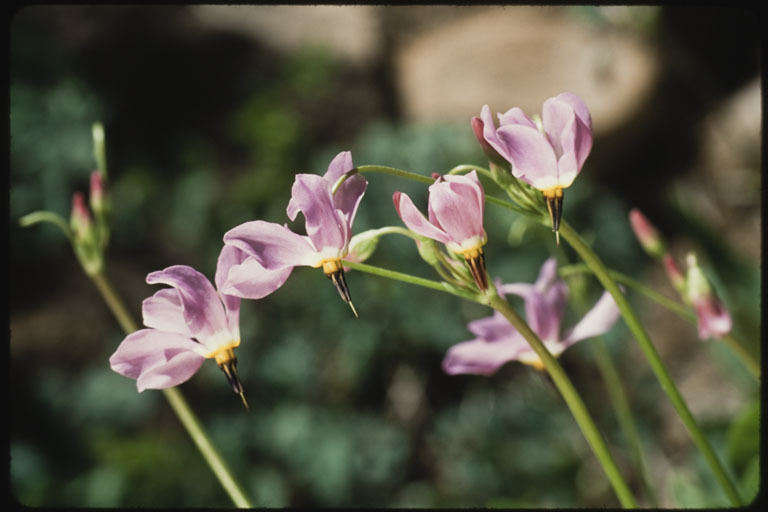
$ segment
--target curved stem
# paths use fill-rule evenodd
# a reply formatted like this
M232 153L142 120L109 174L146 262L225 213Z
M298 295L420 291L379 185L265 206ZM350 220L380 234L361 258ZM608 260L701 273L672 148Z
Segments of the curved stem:
M636 502L609 451L606 444L581 398L563 369L556 359L547 349L544 344L521 317L512 309L506 301L494 293L490 298L490 306L503 315L518 332L523 336L538 355L564 399L587 441L598 459L623 507L628 508L636 508Z
M648 466L643 453L641 440L625 389L618 371L609 353L603 336L597 336L590 345L607 390L621 430L630 449L641 480L644 486L648 500L652 506L657 507L657 499L652 485ZM588 307L583 286L574 285L568 286L577 312L582 317L588 312ZM562 272L566 269L581 266L577 264L560 267L559 272L562 276L573 275L575 272Z
M636 502L589 413L580 397L562 368L543 343L520 316L491 288L488 294L472 294L461 291L448 285L398 272L358 263L343 262L350 268L416 285L450 293L466 299L488 305L500 313L522 334L539 356L572 413L577 423L603 468L621 504L626 508L636 508Z
M696 314L684 305L676 302L657 292L641 282L631 277L609 268L608 273L615 281L633 288L647 298L672 311L691 323L696 324L697 320ZM729 334L721 338L739 357L753 376L758 380L761 373L760 363L745 347L744 343L731 334ZM560 268L560 274L566 276L575 273L593 272L586 264L574 264Z
M576 232L565 222L560 223L560 232L563 237L573 248L590 268L606 290L612 295L628 327L637 340L658 380L687 429L692 439L704 456L729 500L735 506L740 506L742 502L738 491L725 470L704 434L698 426L685 401L679 392L643 326L637 317L616 283L598 257Z
M214 446L195 415L178 388L163 389L163 393L186 430L236 507L241 508L251 508L252 506L248 500L226 464ZM138 326L102 272L90 276L110 309L127 335L137 330Z

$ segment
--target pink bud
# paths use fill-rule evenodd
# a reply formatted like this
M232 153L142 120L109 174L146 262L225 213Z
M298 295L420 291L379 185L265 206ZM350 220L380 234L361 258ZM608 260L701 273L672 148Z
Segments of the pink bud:
M80 191L73 193L71 221L75 225L86 227L90 226L91 220L89 212L86 206L83 194Z
M644 214L639 209L635 208L629 211L629 218L631 226L636 237L645 251L651 256L657 258L663 256L665 250L663 241L656 228L652 225Z
M672 284L680 294L685 295L685 278L677 266L672 255L666 252L663 256L663 261L666 272Z

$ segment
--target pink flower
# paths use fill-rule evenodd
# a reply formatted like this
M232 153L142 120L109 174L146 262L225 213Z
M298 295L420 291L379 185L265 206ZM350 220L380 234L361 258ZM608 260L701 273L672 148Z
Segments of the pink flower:
M445 244L448 249L465 257L476 283L481 290L488 289L482 246L488 241L483 225L484 203L484 192L475 170L464 176L458 175L439 176L429 188L428 219L416 208L409 196L400 192L395 192L393 196L394 204L398 214L409 229L421 235Z
M561 323L565 308L567 288L563 281L556 279L556 259L550 258L543 264L538 279L534 284L518 283L497 286L499 293L518 295L524 299L527 322L553 356L557 357L567 348L580 340L600 335L608 331L618 319L619 311L611 295L605 291L596 304L575 326L561 335ZM520 333L499 313L495 312L493 316L470 322L467 328L475 335L475 339L457 344L450 349L443 361L444 372L451 374L474 374L489 375L494 373L505 363L514 360L542 369L543 365L539 357Z
M491 148L511 164L513 175L543 192L552 219L554 231L558 231L562 207L563 188L569 187L580 172L592 146L592 123L589 111L581 99L573 93L565 92L544 102L541 122L535 122L520 109L516 107L499 116L500 127L496 128L488 106L483 106L480 118L481 124L473 120L473 124L482 129L484 139Z
M292 221L301 210L305 218L306 236L294 233L285 226L258 220L244 223L228 231L224 236L224 242L243 251L268 270L285 270L286 279L295 266L322 267L324 272L333 282L345 302L349 304L357 315L352 305L341 261L347 255L351 234L351 227L360 201L367 187L367 182L361 175L355 175L346 180L333 195L332 190L334 185L343 174L354 168L350 152L341 152L333 159L324 175L297 174L292 189L292 196L286 211ZM253 298L237 288L247 276L245 272L230 275L223 291L245 298Z
M243 394L236 367L237 361L233 350L240 345L239 316L240 298L224 294L217 290L204 275L188 265L176 265L147 275L148 284L166 284L172 287L163 289L143 301L142 312L145 328L129 334L110 358L111 369L122 375L136 380L138 391L168 388L185 382L198 370L206 358L214 359L225 374L236 393ZM242 265L250 265L251 279L247 285L255 296L258 287L264 297L282 278L280 273L263 269L256 271L257 264L236 248L225 246L220 254L215 278L216 286L220 289L230 269Z

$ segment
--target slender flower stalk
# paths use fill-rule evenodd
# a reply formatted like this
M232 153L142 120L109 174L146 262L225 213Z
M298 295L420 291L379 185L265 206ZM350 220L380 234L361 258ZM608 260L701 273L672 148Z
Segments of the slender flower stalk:
M564 237L587 265L591 268L595 275L604 287L614 298L628 327L638 341L653 371L694 441L712 470L718 482L733 505L738 506L742 505L739 493L706 437L698 426L685 401L674 383L642 324L606 268L594 252L568 224L564 222L561 226L561 231Z

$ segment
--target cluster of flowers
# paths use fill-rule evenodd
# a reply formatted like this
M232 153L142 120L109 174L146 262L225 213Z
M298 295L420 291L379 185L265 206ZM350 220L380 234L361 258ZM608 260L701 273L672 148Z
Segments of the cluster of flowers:
M142 302L144 328L127 336L109 360L113 370L137 381L138 390L168 388L188 380L208 357L215 360L239 395L243 393L236 366L235 348L240 345L239 318L240 299L261 299L281 287L297 265L321 268L357 317L346 282L343 260L361 261L369 256L350 253L353 220L368 183L355 169L350 152L341 152L332 160L325 175L296 174L286 213L294 221L300 211L304 215L306 235L295 234L287 226L259 220L244 223L225 233L213 285L204 275L189 266L177 265L147 275L147 283L170 285ZM541 117L530 118L518 107L498 115L500 127L496 128L487 105L472 121L473 130L489 160L542 193L557 234L562 208L563 189L572 184L592 147L591 119L588 109L578 97L568 92L545 101ZM435 175L435 182L429 187L428 216L424 216L405 193L394 192L393 203L405 226L419 235L438 242L466 261L472 280L481 292L489 290L483 247L487 240L483 224L485 195L475 170L465 175ZM567 333L561 333L567 286L557 278L555 259L546 260L536 283L496 284L497 293L523 297L528 323L555 356L577 341L606 332L618 318L618 309L609 294L604 294L590 312ZM445 357L443 367L450 374L468 373L491 374L508 361L517 360L541 369L541 361L525 340L498 312L491 317L470 322L468 328L477 338L454 346Z

